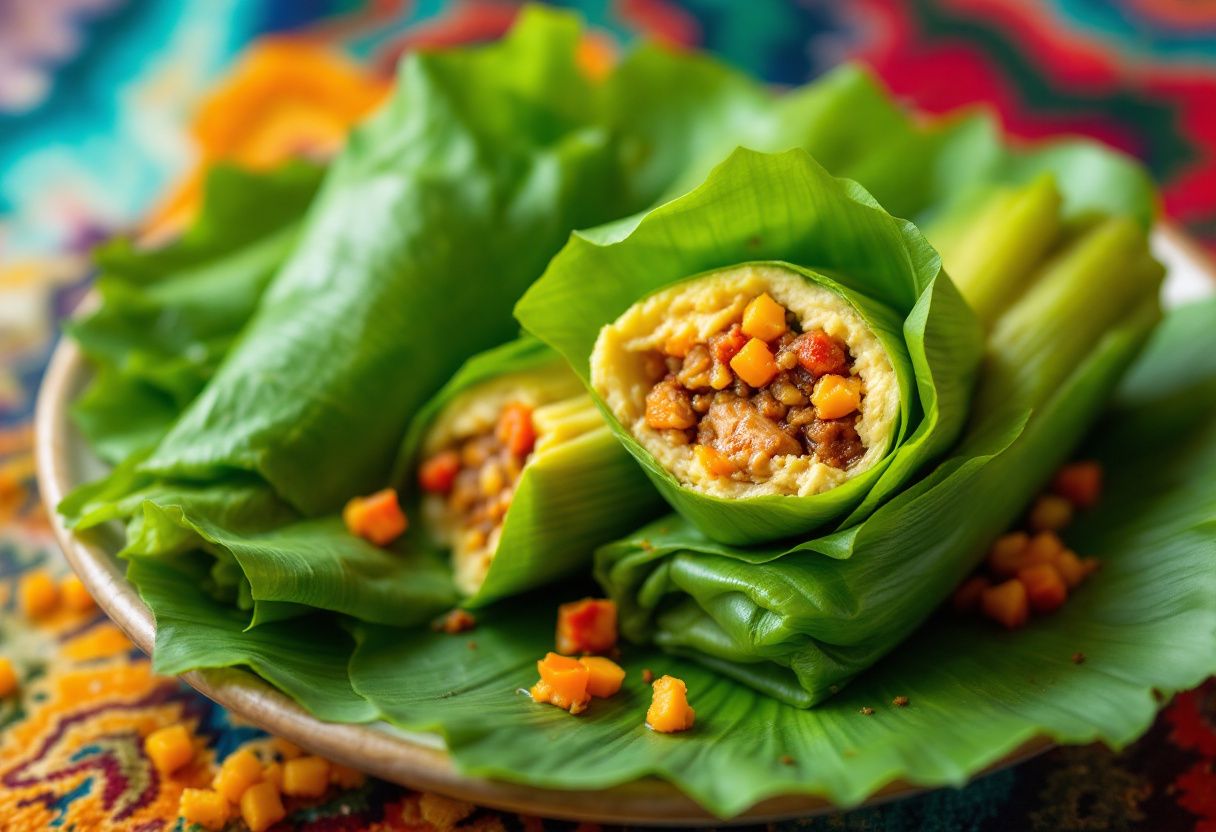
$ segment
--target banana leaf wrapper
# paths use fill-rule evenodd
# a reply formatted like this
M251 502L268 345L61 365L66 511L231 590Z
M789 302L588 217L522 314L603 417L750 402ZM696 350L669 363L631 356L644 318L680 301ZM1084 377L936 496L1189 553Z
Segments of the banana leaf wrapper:
M483 531L468 522L469 509L452 509L448 494L424 494L418 501L421 510L414 512L436 544L452 550L452 571L465 606L475 607L529 590L589 567L594 548L659 514L664 504L636 463L616 440L579 381L560 357L538 342L525 337L470 359L419 414L402 450L394 479L404 491L414 485L419 465L440 452L454 453L492 434L504 408L519 404L527 405L536 440L513 481L501 481L488 497L510 496L504 515ZM502 462L483 461L461 468L483 482L491 472L495 481L505 480Z
M791 547L734 548L715 543L679 517L660 520L597 553L597 577L621 608L622 629L632 639L651 640L667 651L688 656L794 706L807 707L821 702L892 649L920 625L983 556L992 540L1010 525L1078 443L1159 319L1157 296L1163 269L1150 256L1144 231L1129 217L1064 221L1054 185L1035 179L1022 187L990 196L998 206L1026 208L1026 222L995 223L981 211L970 232L989 241L988 258L975 257L962 284L980 298L1015 298L991 323L984 369L964 439L928 476L903 491L860 523ZM1038 264L1005 260L1010 235L1023 240L1024 224L1046 224L1052 238ZM1016 287L988 290L988 280L1012 281Z
M739 150L694 191L628 223L575 235L517 306L517 316L526 329L560 352L592 390L620 441L636 457L668 502L708 538L732 544L754 544L808 532L832 522L857 522L898 491L911 476L955 441L964 423L974 375L982 355L981 326L942 269L940 259L913 225L887 215L857 184L835 180L802 150L771 155ZM637 304L645 304L656 291L699 277L701 273L748 265L794 275L827 292L855 312L884 350L899 397L899 412L887 435L876 440L887 452L864 471L832 489L809 495L718 496L682 483L621 420L595 384L591 359L599 332Z

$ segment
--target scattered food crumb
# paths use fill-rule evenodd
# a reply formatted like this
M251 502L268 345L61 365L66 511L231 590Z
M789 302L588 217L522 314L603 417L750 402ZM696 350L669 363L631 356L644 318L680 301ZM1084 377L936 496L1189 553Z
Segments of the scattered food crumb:
M478 648L477 642L471 639L467 644L468 650L477 650Z
M654 546L648 539L643 539L639 544L641 549L648 552L654 550Z
M900 695L902 696L896 696L893 700L893 705L900 708L908 707L910 701L908 697Z
M1073 664L1077 665L1081 665L1086 661L1086 657L1083 652L1077 651L1072 655L1071 660Z
M474 813L475 807L471 804L438 795L431 793L423 793L420 798L419 805L419 813L422 820L440 830L452 829L459 823Z
M786 754L780 757L779 762L784 765L790 766L794 765L796 761L791 755Z
M474 629L477 623L473 615L460 608L456 608L432 622L432 629L437 632L441 632L451 635L459 634Z
M641 677L644 683L648 685L652 684L654 680L654 675L650 668L644 668L641 672Z
M864 706L860 708L860 714L864 716L870 716L874 714L874 709L868 706Z

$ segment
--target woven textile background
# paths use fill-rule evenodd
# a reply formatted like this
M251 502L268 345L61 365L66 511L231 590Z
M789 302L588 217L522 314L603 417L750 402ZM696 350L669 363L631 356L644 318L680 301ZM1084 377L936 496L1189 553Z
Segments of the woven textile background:
M150 675L147 660L102 616L56 616L35 626L23 620L12 597L15 578L33 567L64 571L33 484L30 423L34 395L62 319L88 288L88 247L118 229L170 235L195 207L201 170L221 158L258 169L298 154L326 156L338 148L348 127L381 99L398 57L412 48L492 39L509 27L519 5L493 0L0 0L0 651L30 670L22 697L0 701L0 830L174 830L179 785L159 780L145 758L139 738L154 726L184 720L206 741L212 761L260 735L179 683ZM800 84L845 59L865 60L901 97L936 113L972 103L993 107L1011 134L1029 139L1065 133L1090 135L1141 157L1160 181L1166 213L1216 251L1216 1L1192 0L568 0L592 25L587 58L605 60L638 36L703 48L775 84ZM1061 749L957 791L944 791L889 806L783 825L812 830L1216 830L1216 688L1178 696L1149 736L1120 755L1098 747ZM323 805L295 813L278 829L341 830L425 828L413 810L417 797L374 780ZM480 811L464 824L487 829L537 829L536 821Z

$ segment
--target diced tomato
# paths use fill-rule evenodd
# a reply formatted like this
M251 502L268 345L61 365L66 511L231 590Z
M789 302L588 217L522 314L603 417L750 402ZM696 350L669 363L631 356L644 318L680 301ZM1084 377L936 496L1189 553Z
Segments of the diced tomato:
M719 363L728 364L743 348L749 341L748 336L743 333L739 324L732 324L728 331L712 336L709 343L714 357Z
M1053 490L1077 508L1090 508L1098 502L1102 488L1102 466L1096 461L1082 461L1066 465L1058 471L1053 481Z
M532 419L532 408L522 402L516 402L507 405L501 413L497 427L497 437L515 457L526 457L533 449L536 439L536 434Z
M586 653L603 653L612 649L617 643L617 611L615 603L610 600L587 598L582 600L561 605L559 609L556 637L557 652L568 655L576 655Z
M448 450L439 453L426 460L420 467L418 477L420 487L427 492L439 494L444 494L450 491L459 472L461 467L460 455L454 450Z
M822 330L814 330L798 336L793 343L792 347L802 368L817 377L825 374L848 375L848 368L845 350L838 342Z

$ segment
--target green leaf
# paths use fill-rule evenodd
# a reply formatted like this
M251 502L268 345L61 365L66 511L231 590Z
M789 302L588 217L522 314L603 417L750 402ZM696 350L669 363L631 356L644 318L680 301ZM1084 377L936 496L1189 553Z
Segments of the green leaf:
M320 180L320 168L295 162L266 175L223 166L212 169L205 180L201 214L179 240L159 248L143 249L125 238L110 241L95 254L101 272L95 283L101 305L82 319L68 322L65 328L97 370L72 412L78 426L104 459L117 463L136 450L152 446L168 429L178 412L198 394L254 309L263 290L295 241L299 224Z
M940 260L915 228L886 214L860 186L835 180L803 151L772 155L737 150L699 188L645 215L626 235L575 235L517 306L516 313L524 327L559 351L590 386L589 357L600 329L654 291L710 270L771 259L842 297L859 312L880 339L898 375L903 411L889 455L877 466L831 491L807 497L771 496L726 500L685 488L599 402L622 443L636 457L672 506L706 535L720 541L749 544L806 532L854 511L853 520L869 513L927 462L948 447L961 429L974 372L982 354L980 329L969 309L941 272Z

